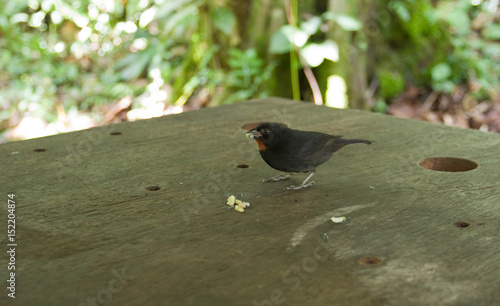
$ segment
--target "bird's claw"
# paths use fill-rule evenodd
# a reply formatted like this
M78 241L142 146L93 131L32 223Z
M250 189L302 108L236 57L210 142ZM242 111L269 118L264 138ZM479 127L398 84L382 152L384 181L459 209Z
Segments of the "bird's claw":
M290 176L290 174L284 173L283 173L274 177L270 177L262 180L262 182L274 182L286 179Z
M312 186L314 183L315 185L315 181L313 181L309 182L309 183L298 186L296 186L292 185L284 188L283 190L291 191L295 191L300 189Z
M308 187L313 185L314 183L315 185L315 181L313 181L309 182L309 183L304 185L303 187Z

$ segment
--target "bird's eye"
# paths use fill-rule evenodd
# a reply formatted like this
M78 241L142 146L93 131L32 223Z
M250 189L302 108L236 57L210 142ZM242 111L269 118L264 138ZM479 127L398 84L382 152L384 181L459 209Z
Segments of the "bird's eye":
M270 131L268 129L264 129L262 132L262 133L267 135L267 133L268 135Z

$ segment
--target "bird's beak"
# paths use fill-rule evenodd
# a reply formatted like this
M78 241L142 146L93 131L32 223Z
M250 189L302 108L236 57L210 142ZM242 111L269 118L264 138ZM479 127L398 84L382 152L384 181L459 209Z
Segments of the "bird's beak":
M262 134L260 134L257 130L253 129L254 130L251 130L246 133L246 137L250 139L253 139L258 138L262 136Z

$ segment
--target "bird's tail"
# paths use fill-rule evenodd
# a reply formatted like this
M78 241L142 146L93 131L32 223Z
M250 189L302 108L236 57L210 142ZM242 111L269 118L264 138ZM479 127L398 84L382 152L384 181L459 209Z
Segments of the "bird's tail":
M332 153L337 151L347 145L351 144L362 143L366 144L370 144L373 142L372 141L360 139L347 139L341 138L339 137L334 140L331 147Z
M349 139L339 138L334 141L338 144L340 144L345 145L358 143L371 144L372 142L372 141L360 139Z

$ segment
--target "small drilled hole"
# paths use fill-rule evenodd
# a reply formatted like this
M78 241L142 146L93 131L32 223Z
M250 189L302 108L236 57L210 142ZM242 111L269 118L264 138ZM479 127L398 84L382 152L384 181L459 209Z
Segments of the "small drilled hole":
M122 133L120 132L111 132L110 135L117 136L118 135L122 135Z
M470 224L466 222L462 222L460 221L458 222L454 222L453 225L457 227L464 228L469 226Z
M436 171L453 172L458 172L469 171L477 168L478 164L473 161L461 158L445 157L430 157L432 158L427 158L420 161L418 165L423 168Z
M146 187L147 190L152 191L157 191L161 189L161 187L157 186L150 186Z
M358 261L359 264L367 266L370 266L382 263L383 260L379 258L370 256L367 256L360 258Z
M240 164L235 166L238 168L245 169L245 168L249 168L251 166L244 164Z
M46 150L47 149L39 148L37 149L32 150L35 152L45 152Z

